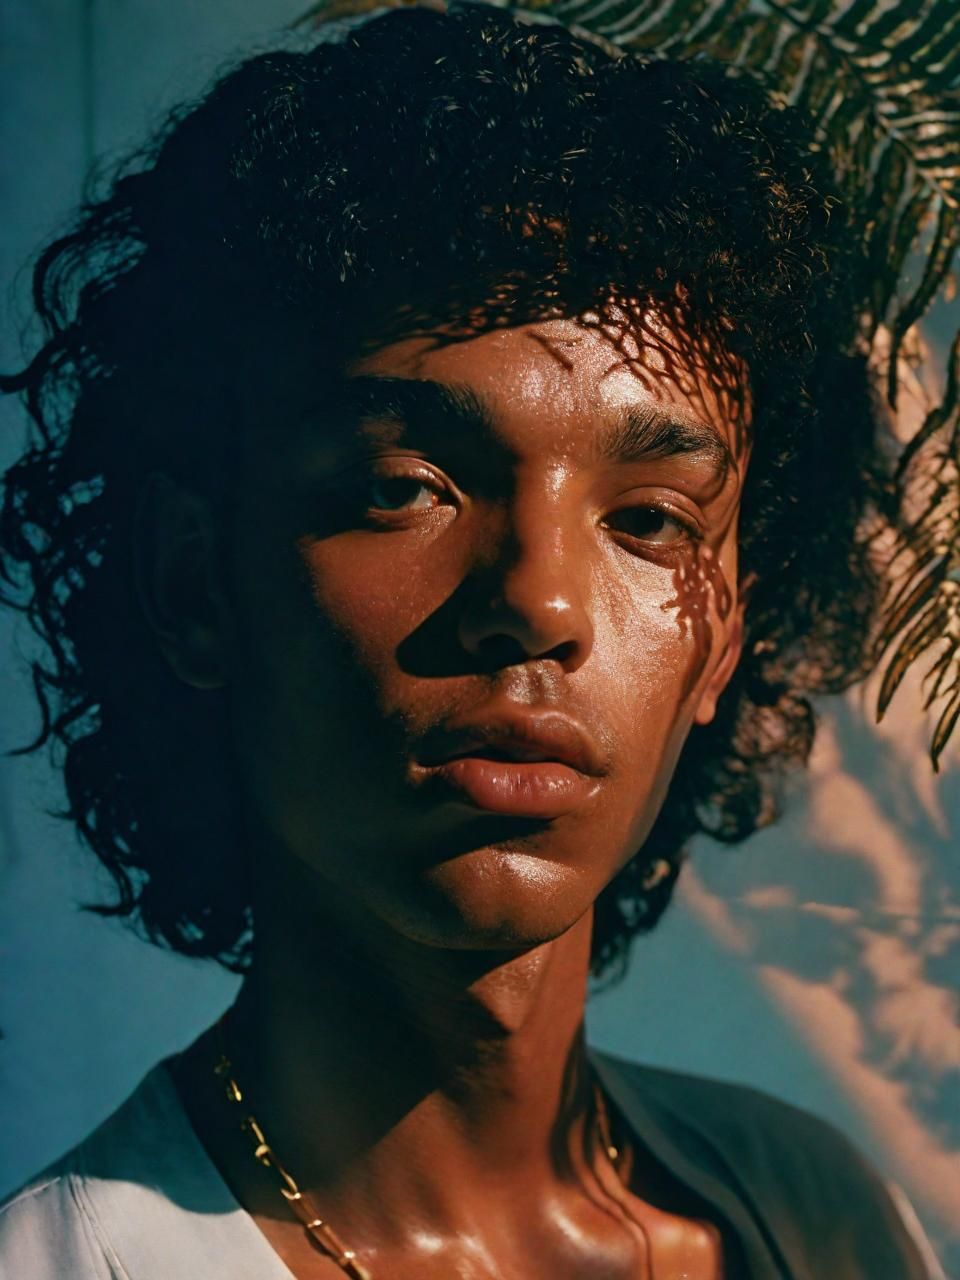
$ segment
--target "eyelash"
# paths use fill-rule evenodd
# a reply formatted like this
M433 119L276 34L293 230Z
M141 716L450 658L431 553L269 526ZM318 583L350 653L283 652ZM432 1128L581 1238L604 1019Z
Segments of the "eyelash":
M360 486L363 496L371 498L376 487L394 483L412 485L419 489L431 491L435 498L440 499L447 488L432 473L424 472L417 474L387 472L383 473L371 472L364 479ZM412 508L403 503L398 507L383 506L372 501L367 504L367 509L372 513L378 512L400 513L404 510L433 510L439 505L438 501L431 503L429 507Z
M700 539L702 530L691 518L685 517L673 508L655 502L624 507L608 516L601 522L602 526L631 540L649 547L670 547L683 542ZM369 516L381 518L413 512L436 511L447 488L432 472L424 471L415 474L371 471L364 478L359 487L366 498L373 498L376 487L392 483L412 485L418 489L431 492L435 500L427 506L414 507L404 503L393 508L370 500L366 505ZM627 529L617 529L610 524L616 517L640 514L658 516L678 529L677 536L665 542L655 541L632 533Z
M678 535L665 542L651 540L632 533L628 530L618 530L612 527L612 531L633 541L642 543L646 546L665 547L669 548L681 543L698 540L703 536L700 527L691 519L685 517L672 508L655 503L647 503L622 508L606 517L602 523L605 528L611 529L611 522L618 516L627 516L639 513L650 514L660 517L666 522L672 523L678 531Z

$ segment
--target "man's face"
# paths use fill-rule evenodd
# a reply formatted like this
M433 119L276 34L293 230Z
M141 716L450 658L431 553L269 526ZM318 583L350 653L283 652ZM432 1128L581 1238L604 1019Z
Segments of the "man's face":
M339 391L311 402L309 371L295 359L282 397L255 410L264 422L248 449L232 551L233 597L232 707L246 814L273 858L290 859L323 893L411 940L455 948L523 948L555 938L581 917L611 878L641 847L662 803L686 734L695 721L706 722L735 662L740 641L735 527L745 461L742 411L704 377L648 344L644 368L630 366L597 328L551 319L440 345L418 335L392 342L348 365Z

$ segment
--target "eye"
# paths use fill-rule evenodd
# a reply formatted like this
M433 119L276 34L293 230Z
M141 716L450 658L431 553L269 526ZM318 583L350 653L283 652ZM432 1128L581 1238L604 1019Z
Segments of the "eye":
M662 546L674 544L697 535L697 531L692 524L658 506L639 506L625 508L606 517L604 526L649 544Z
M438 505L441 497L436 488L428 484L421 478L414 476L384 475L377 476L369 476L364 486L364 493L370 508L387 511L416 510L429 510Z

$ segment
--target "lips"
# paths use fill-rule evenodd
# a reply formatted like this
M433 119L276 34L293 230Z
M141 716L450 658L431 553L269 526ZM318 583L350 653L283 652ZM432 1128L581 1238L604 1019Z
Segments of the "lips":
M562 713L513 710L449 724L427 736L417 764L430 775L430 783L447 798L490 813L548 819L571 812L591 798L599 788L599 779L606 770L591 736L576 721Z

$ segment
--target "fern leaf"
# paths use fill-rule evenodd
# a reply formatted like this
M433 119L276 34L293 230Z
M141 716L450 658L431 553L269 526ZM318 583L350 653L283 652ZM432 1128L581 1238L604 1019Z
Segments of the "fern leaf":
M882 719L894 695L904 678L919 656L929 648L932 643L942 636L944 623L943 612L935 602L923 611L899 642L884 674L877 702L877 720Z
M939 763L940 757L960 718L960 693L958 693L944 710L935 729L931 747L931 754L934 770L939 772ZM954 653L955 659L958 654Z
M887 644L903 627L907 625L935 599L940 591L942 583L938 566L925 565L923 571L916 580L908 579L889 608L884 621L882 635Z
M923 680L924 694L923 707L926 712L939 698L960 689L960 677L955 678L949 686L945 682L953 674L955 654L952 644L948 644L932 666L924 675Z

